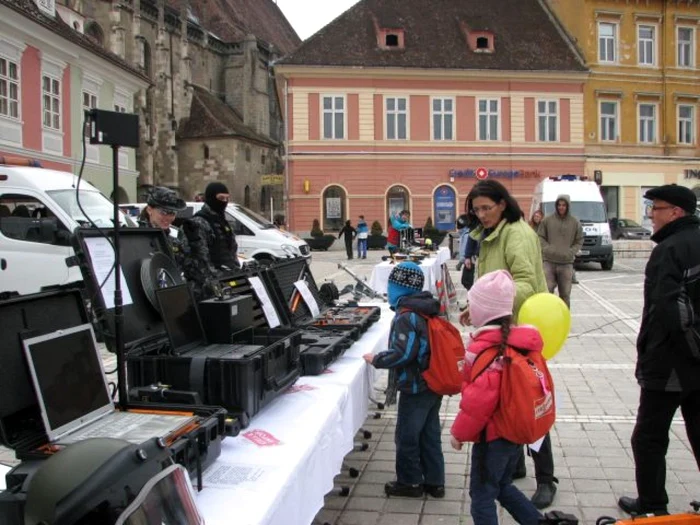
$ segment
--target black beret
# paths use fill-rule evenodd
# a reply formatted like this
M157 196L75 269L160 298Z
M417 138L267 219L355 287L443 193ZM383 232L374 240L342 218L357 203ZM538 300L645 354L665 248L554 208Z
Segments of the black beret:
M688 213L695 213L697 204L697 198L693 191L686 187L673 184L669 184L648 190L644 195L644 198L652 200L656 199L664 201L681 208Z

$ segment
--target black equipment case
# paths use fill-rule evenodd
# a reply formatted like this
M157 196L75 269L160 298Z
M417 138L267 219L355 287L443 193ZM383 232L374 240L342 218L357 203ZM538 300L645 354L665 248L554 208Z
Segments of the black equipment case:
M220 284L222 289L226 291L227 298L206 300L199 304L206 333L212 337L212 342L226 342L239 339L235 332L241 328L240 324L227 323L227 330L221 333L220 327L232 316L215 312L227 311L221 303L237 302L243 297L252 297L252 306L248 320L248 325L260 330L268 330L271 335L282 336L296 334L299 338L299 355L302 375L319 375L354 343L347 331L337 330L322 330L315 327L296 328L291 325L288 310L271 287L265 273L275 271L273 267L259 271L241 272L222 280ZM262 307L262 302L251 286L250 278L259 277L281 325L272 329ZM223 339L226 333L234 334L233 338Z
M245 348L238 356L174 355L156 299L156 290L163 279L159 267L173 263L169 246L162 230L143 228L121 229L121 264L133 303L124 306L125 343L128 381L131 388L161 383L178 390L197 392L203 403L224 407L242 428L248 425L249 419L272 400L294 383L299 376L299 336L295 334L273 334L268 331L249 327L238 334L236 340L207 342L223 342L257 346L257 349ZM113 351L113 315L105 315L106 311L87 249L87 240L102 235L96 229L79 229L76 236L78 240L76 249L82 262L83 275L94 301L96 315L106 330L105 340L109 349ZM183 281L179 275L175 279L168 270L166 284L173 285Z
M0 302L0 332L2 336L0 355L0 368L3 372L2 392L0 396L0 443L14 450L17 458L24 461L45 459L61 448L48 442L37 398L23 351L22 339L29 337L34 337L84 324L89 322L81 290L74 288L65 288L29 295L12 297ZM167 443L172 457L200 479L202 471L216 460L221 451L221 441L226 435L226 411L219 407L168 404L161 405L130 403L127 408L155 413L174 412L187 412L198 416L198 424Z
M313 327L326 330L347 331L353 340L358 340L365 331L378 320L381 314L380 308L375 306L329 306L321 299L317 285L305 260L300 258L283 261L274 265L264 272L267 287L276 297L284 312L285 322L288 326L308 328ZM314 318L310 309L295 286L296 281L305 281L319 308L320 314Z

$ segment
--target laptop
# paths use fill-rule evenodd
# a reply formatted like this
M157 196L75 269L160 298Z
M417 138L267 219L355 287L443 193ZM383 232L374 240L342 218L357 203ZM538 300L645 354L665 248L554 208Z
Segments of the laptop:
M139 444L154 437L168 439L199 420L197 416L160 413L143 413L139 411L118 411L113 403L92 328L89 323L53 332L40 336L23 339L24 350L48 439L53 444L65 445L93 437L111 437Z
M243 358L250 357L259 352L263 347L259 345L237 344L207 344L202 324L188 285L180 285L157 289L156 295L174 356L201 356L221 358Z

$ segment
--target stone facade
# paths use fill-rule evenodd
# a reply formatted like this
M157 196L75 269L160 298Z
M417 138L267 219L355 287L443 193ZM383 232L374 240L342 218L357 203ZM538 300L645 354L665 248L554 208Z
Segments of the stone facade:
M145 72L154 84L134 97L134 111L140 115L141 143L136 156L141 200L149 186L162 185L178 189L184 198L191 199L213 179L227 183L237 203L247 202L254 210L269 212L270 191L274 189L274 211L282 212L284 206L281 186L263 188L260 176L282 173L282 121L271 64L279 56L274 45L263 41L250 34L237 41L226 42L205 29L209 10L206 0L95 0L88 2L77 0L58 0L63 4L84 15L86 33L101 41L104 46ZM217 120L218 115L191 113L194 89L203 89L222 100L239 116L243 126L233 131L214 122L203 127L209 128L192 136L180 129L184 122ZM288 24L286 20L272 22ZM199 19L195 12L203 13Z

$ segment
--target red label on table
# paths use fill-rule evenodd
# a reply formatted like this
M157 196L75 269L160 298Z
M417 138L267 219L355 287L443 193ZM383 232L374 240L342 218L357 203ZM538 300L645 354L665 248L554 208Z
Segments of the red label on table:
M326 368L322 373L323 374L331 374L335 372L331 369L330 368Z
M289 394L300 392L317 390L315 389L319 388L311 385L303 384L299 385L295 384L290 387L290 388L284 393Z
M256 429L243 433L242 436L259 446L276 446L282 443L271 434L267 431Z

